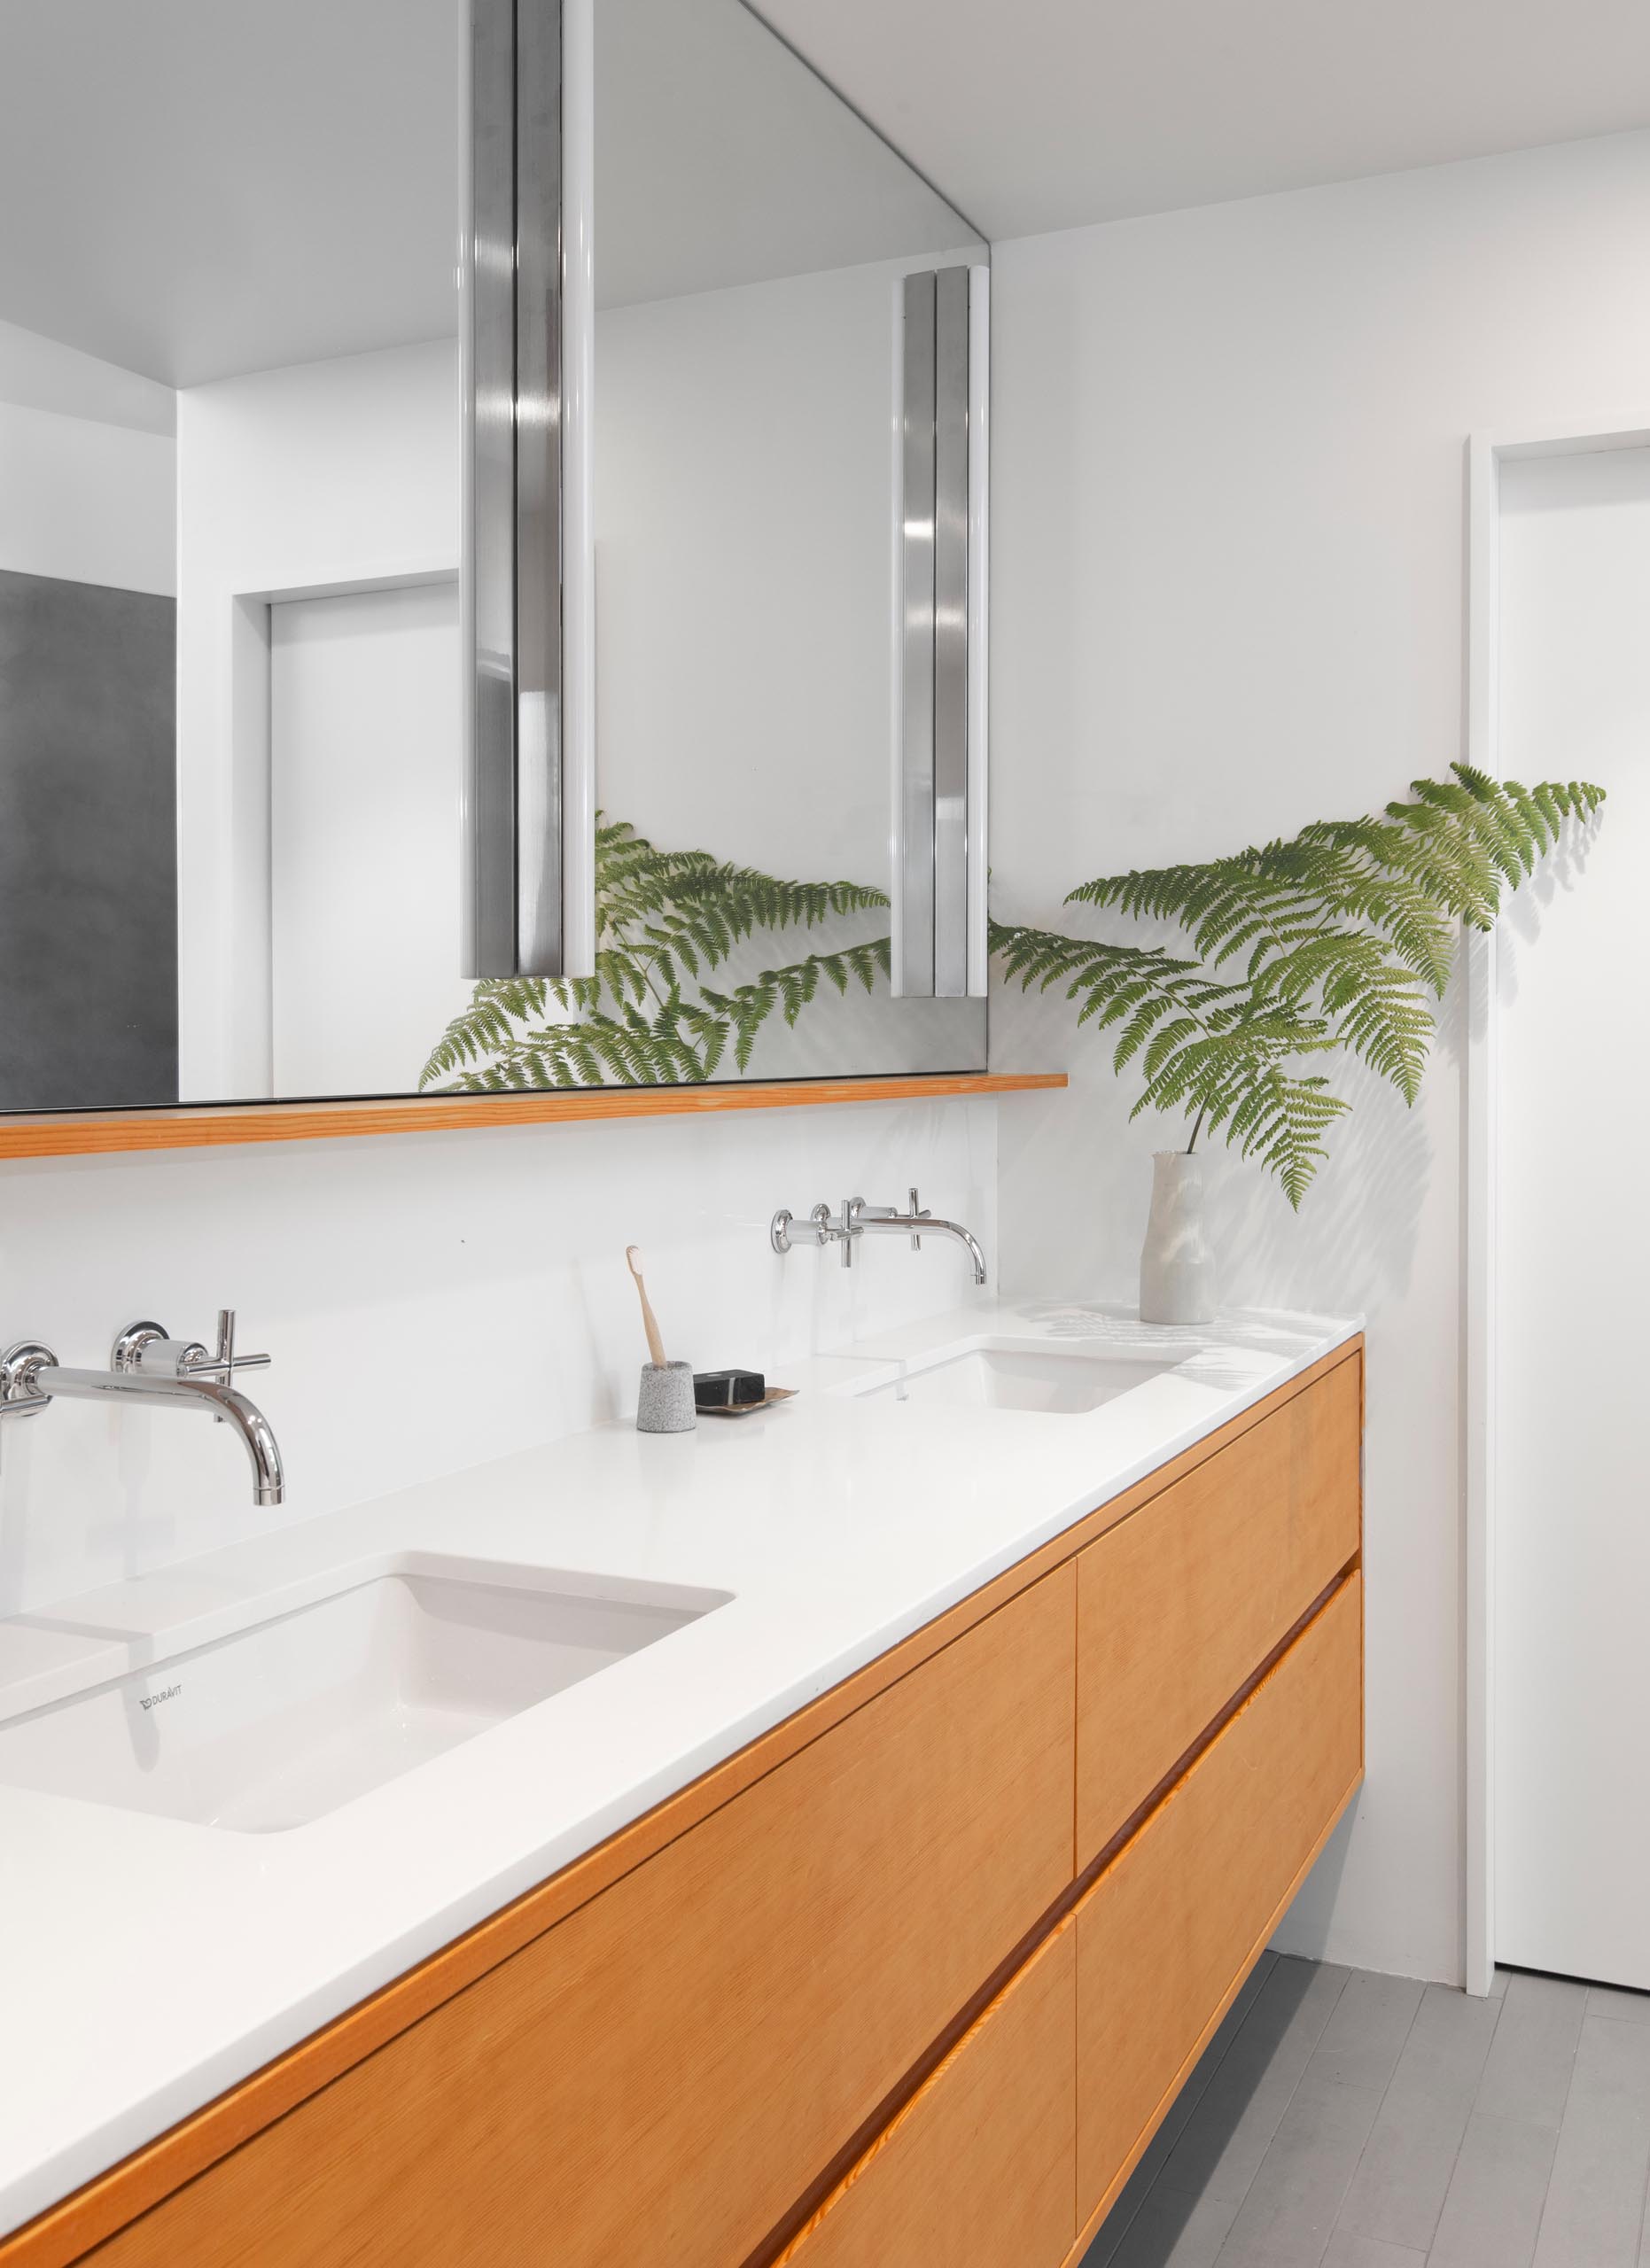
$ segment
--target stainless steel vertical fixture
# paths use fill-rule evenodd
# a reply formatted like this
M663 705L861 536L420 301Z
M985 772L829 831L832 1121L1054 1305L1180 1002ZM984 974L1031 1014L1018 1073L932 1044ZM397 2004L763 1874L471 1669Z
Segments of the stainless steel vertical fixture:
M899 674L894 992L902 998L963 998L985 990L985 622L988 270L961 264L907 275L901 284L899 538Z
M577 975L589 956L568 926L566 869L579 858L567 831L569 765L578 757L567 703L564 472L570 437L564 379L570 349L564 332L566 86L563 68L564 16L589 7L590 0L470 0L461 361L466 439L463 509L464 611L473 674L466 712L464 975L477 976Z
M903 284L902 386L899 509L900 635L899 856L894 991L902 995L931 996L935 989L935 750L937 276L930 271L907 276Z
M561 238L561 0L516 0L516 477L517 967L522 974L563 974L564 913L562 855L564 821L563 641Z

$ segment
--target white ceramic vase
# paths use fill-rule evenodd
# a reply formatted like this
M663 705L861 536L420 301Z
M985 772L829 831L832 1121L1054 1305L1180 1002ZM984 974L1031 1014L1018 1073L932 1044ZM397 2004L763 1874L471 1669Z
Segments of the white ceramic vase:
M1152 1200L1140 1264L1140 1313L1142 1322L1159 1324L1198 1324L1213 1320L1216 1306L1214 1255L1206 1231L1202 1157L1181 1150L1155 1153Z

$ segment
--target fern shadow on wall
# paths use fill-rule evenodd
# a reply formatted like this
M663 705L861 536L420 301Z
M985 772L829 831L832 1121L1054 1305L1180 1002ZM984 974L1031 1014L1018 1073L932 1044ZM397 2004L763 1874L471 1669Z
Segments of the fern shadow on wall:
M1422 1231L1436 1184L1433 1171L1441 1122L1438 1115L1408 1107L1391 1085L1355 1060L1336 1068L1336 1085L1350 1106L1333 1134L1334 1167L1313 1189L1311 1203L1299 1210L1254 1202L1253 1171L1228 1152L1209 1176L1209 1234L1219 1255L1223 1279L1260 1306L1318 1313L1379 1312L1414 1291L1417 1270L1431 1265L1441 1247ZM1461 1016L1462 987L1452 986L1442 1012L1438 1046L1447 1052Z
M1568 834L1553 856L1512 894L1501 922L1496 967L1497 994L1503 1007L1510 1007L1518 998L1523 954L1537 944L1545 923L1561 900L1573 893L1584 879L1593 843L1593 830ZM1481 1015L1488 1004L1481 999L1474 1005Z

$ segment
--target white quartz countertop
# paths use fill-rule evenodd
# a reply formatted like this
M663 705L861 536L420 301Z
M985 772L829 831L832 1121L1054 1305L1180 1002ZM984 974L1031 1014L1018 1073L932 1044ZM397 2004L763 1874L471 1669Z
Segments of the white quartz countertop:
M728 1592L728 1604L324 1816L280 1833L245 1834L0 1785L0 1934L4 2054L0 2059L0 2233L21 2224L634 1820L1357 1332L1358 1322L1244 1311L1202 1330L1150 1331L1114 1309L975 1305L774 1379L805 1390L750 1419L656 1438L614 1425L439 1480L0 1625L0 1721L49 1705L335 1588L339 1572L391 1552L424 1551ZM855 1394L941 1348L1004 1338L1184 1357L1123 1397L1080 1416L905 1402Z

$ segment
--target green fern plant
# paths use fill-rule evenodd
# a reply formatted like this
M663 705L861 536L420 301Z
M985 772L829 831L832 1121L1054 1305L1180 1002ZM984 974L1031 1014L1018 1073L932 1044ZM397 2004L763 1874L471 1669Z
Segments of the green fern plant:
M1449 983L1462 926L1490 929L1506 896L1556 847L1567 820L1589 820L1605 800L1600 787L1551 781L1529 789L1460 765L1371 818L1313 824L1296 835L1207 863L1132 872L1081 884L1066 900L1180 928L1187 951L1100 941L993 920L990 939L1006 979L1080 1001L1079 1021L1113 1031L1112 1064L1142 1082L1132 1116L1150 1109L1191 1118L1188 1149L1216 1137L1273 1174L1296 1208L1327 1155L1327 1135L1350 1107L1324 1067L1350 1054L1414 1102L1436 1029L1433 1006ZM728 1061L744 1071L762 1028L777 1014L792 1027L823 984L873 991L891 960L887 936L807 952L723 990L707 982L751 941L887 907L885 893L861 884L789 882L697 851L662 851L625 822L598 819L596 840L597 959L590 979L484 979L432 1050L420 1084L469 1091L707 1081Z
M489 1091L605 1084L671 1084L707 1080L728 1060L743 1072L763 1026L776 1014L792 1027L824 983L844 994L856 982L869 993L891 963L887 936L804 953L722 990L705 981L759 935L811 930L837 918L887 907L886 893L855 883L790 882L719 860L707 850L660 850L627 824L598 815L595 845L597 947L593 977L564 980L522 977L480 980L467 1007L449 1022L424 1065L420 1088Z
M1586 782L1547 782L1530 789L1458 764L1446 781L1415 781L1409 802L1394 801L1376 818L1315 823L1292 837L1207 863L1127 873L1081 884L1066 900L1179 927L1191 951L1078 940L1056 932L993 922L991 941L1008 979L1082 1001L1079 1021L1117 1030L1112 1062L1120 1074L1136 1066L1144 1084L1132 1116L1151 1108L1191 1116L1189 1148L1214 1135L1274 1174L1296 1208L1327 1154L1324 1136L1350 1107L1318 1066L1338 1052L1353 1055L1414 1102L1436 1028L1432 1004L1446 989L1462 927L1491 928L1505 895L1556 847L1567 819L1588 820L1604 801L1604 789Z

